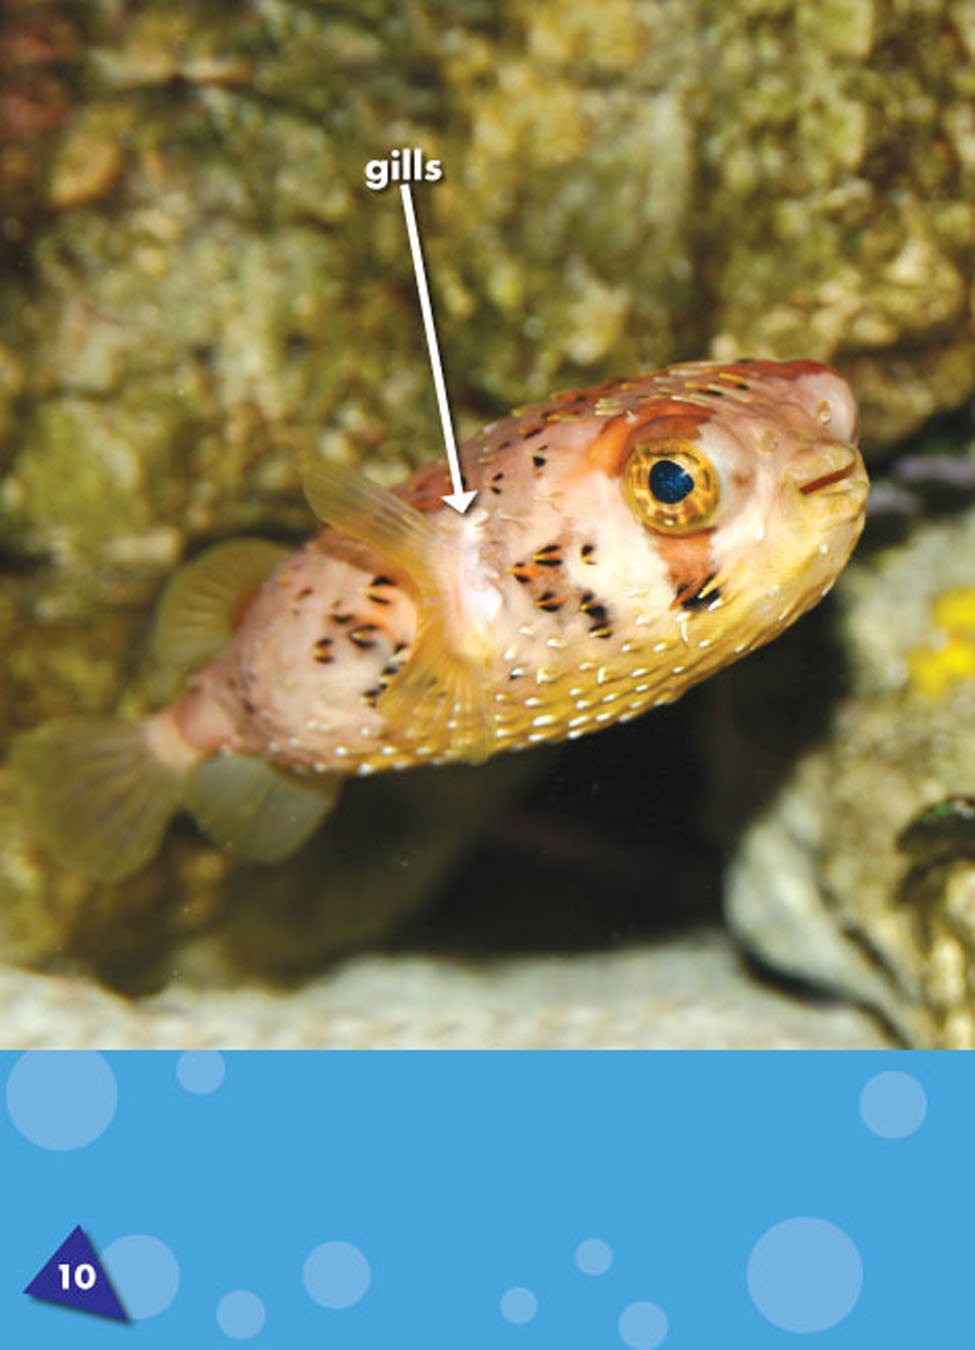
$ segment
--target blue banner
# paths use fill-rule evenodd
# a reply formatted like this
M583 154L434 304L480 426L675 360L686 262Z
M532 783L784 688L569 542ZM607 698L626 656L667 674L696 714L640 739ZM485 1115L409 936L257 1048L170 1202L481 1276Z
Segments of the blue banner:
M975 1061L965 1055L926 1053L37 1053L0 1055L5 1095L0 1131L3 1186L0 1324L6 1346L75 1346L212 1347L247 1340L264 1350L332 1346L360 1350L398 1345L448 1350L602 1347L773 1350L799 1343L856 1349L966 1344L970 1338L971 1195Z

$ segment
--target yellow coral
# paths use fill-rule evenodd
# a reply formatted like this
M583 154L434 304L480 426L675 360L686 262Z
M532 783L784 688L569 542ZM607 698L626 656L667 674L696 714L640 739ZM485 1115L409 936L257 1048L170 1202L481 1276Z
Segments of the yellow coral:
M953 635L963 635L975 641L975 587L946 591L938 598L932 608L932 617L936 626Z
M917 648L909 656L910 681L919 692L932 697L941 697L949 685L956 681L975 678L975 588L960 588L944 592L933 604L931 614L932 624L939 639L938 645Z

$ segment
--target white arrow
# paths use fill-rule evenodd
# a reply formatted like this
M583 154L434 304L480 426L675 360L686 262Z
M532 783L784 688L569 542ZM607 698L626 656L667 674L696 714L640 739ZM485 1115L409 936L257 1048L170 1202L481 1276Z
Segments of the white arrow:
M465 491L453 428L436 333L410 185L402 183L400 190L433 377L453 491L441 499L461 515L465 513L477 495L476 491Z

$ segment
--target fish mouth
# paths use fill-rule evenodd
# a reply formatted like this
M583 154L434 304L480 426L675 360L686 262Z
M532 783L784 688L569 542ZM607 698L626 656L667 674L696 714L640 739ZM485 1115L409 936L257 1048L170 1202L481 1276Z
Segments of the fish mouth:
M803 495L808 495L840 482L849 477L854 466L851 464L843 468L801 484L800 491Z
M838 487L843 494L854 487L865 483L859 452L854 445L844 442L831 442L817 445L801 452L789 470L790 476L802 495L809 496L822 493L834 495L827 490Z

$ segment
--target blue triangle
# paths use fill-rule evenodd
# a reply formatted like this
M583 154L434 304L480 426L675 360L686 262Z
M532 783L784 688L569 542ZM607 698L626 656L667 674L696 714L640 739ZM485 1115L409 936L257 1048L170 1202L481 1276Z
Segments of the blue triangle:
M125 1322L131 1320L121 1303L90 1240L80 1226L76 1226L25 1289L24 1293L42 1301Z

